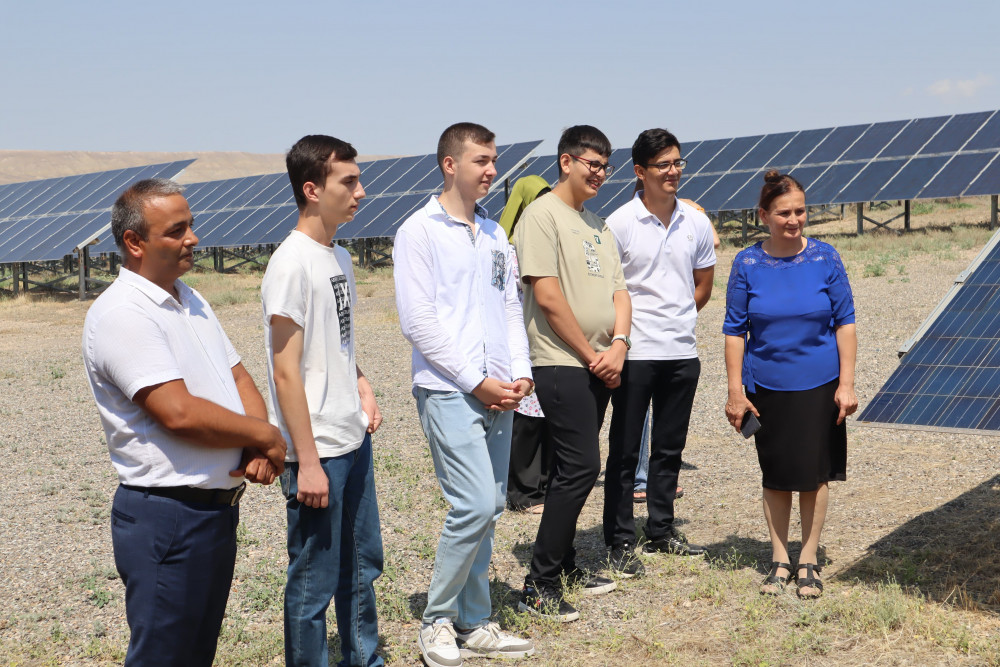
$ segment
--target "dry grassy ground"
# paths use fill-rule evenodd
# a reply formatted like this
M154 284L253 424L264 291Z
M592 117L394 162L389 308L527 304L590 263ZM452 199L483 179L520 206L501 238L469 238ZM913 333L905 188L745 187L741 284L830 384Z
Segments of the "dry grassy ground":
M771 552L759 503L760 477L752 447L731 431L721 410L726 396L721 331L727 275L736 248L728 242L720 254L713 297L699 319L699 350L704 365L681 481L687 492L677 510L690 540L709 546L711 558L643 557L648 575L602 597L579 600L583 619L563 626L513 613L538 518L507 512L499 523L493 569L496 614L504 626L535 638L538 654L522 664L555 665L679 664L814 665L1000 664L1000 549L996 541L999 492L997 438L849 426L848 482L834 484L824 542L826 596L815 602L801 602L792 594L766 599L756 592ZM113 568L108 517L116 479L83 373L78 344L87 303L38 297L0 302L0 454L12 470L0 490L0 558L6 600L0 616L0 662L11 664L120 664L127 639L122 586ZM420 658L414 642L432 568L437 536L446 511L409 390L409 348L398 331L389 270L358 272L357 325L360 362L375 385L386 421L375 438L377 483L386 556L385 574L378 582L383 653L391 665L416 665ZM855 292L860 342L857 391L863 407L897 365L896 352L989 238L982 201L972 205L938 203L914 217L915 233L851 236L855 219L818 221L809 232L833 243L843 253ZM285 559L283 504L277 487L251 489L243 501L237 569L217 662L224 665L280 663L282 647L281 608ZM257 275L218 276L197 272L189 280L208 297L259 385L265 377ZM598 567L604 555L600 532L602 489L598 484L580 520L577 546L583 563ZM336 633L331 625L332 659L337 657Z

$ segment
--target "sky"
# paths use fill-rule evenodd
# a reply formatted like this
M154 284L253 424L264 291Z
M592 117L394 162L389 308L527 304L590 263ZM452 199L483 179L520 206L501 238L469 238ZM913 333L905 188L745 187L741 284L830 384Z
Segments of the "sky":
M670 128L681 142L1000 109L1000 3L995 0L784 2L635 0L628 2L557 1L449 2L211 0L152 3L137 1L3 0L0 27L0 149L119 151L238 151L280 154L304 134L327 133L349 141L365 156L433 153L441 131L455 121L478 121L497 133L497 144L543 139L542 152L552 152L562 129L581 122L601 127L616 147L629 147L641 129Z

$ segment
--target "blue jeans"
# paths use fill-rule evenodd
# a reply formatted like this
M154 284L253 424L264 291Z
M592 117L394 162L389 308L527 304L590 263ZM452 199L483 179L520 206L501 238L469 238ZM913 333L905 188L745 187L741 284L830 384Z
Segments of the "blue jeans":
M233 575L236 553L236 530L239 520L239 506L184 502L118 486L112 506L111 529L116 567L125 585L127 618L130 638L125 665L185 665L210 667L213 661Z
M287 665L328 665L326 614L330 601L334 601L342 654L341 667L379 667L385 663L376 653L378 634L374 582L382 573L383 555L378 508L375 494L371 437L367 434L360 448L341 456L319 459L329 481L329 503L327 508L310 508L296 500L298 463L288 463L280 481L286 500L289 562L284 611L285 656Z
M428 439L437 477L445 498L450 505L438 545L423 621L428 624L439 618L448 618L464 630L486 625L491 615L489 567L492 554L495 525L505 506L513 413L488 410L474 395L458 392L433 391L418 387L415 392L421 424Z
M651 408L647 408L647 410L644 420L639 453L639 459L635 474L634 492L645 492L647 487L647 483L649 463L649 448L651 421L652 421Z

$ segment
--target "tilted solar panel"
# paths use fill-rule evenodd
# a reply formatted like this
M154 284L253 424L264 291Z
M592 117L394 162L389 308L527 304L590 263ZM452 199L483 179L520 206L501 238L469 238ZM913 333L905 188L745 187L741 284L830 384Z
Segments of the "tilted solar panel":
M92 241L109 224L108 213L112 204L126 186L135 181L151 177L172 178L178 174L194 160L179 161L31 182L4 189L9 193L0 209L0 264L57 260Z
M919 330L897 368L857 418L860 423L965 430L1000 431L1000 233L997 233L983 251Z

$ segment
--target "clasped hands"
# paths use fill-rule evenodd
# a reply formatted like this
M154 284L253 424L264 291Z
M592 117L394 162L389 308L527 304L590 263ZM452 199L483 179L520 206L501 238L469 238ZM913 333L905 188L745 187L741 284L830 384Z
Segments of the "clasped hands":
M494 378L487 377L472 390L473 395L491 410L508 411L517 408L520 402L526 395L532 385L528 379L520 378L511 382L503 382Z

